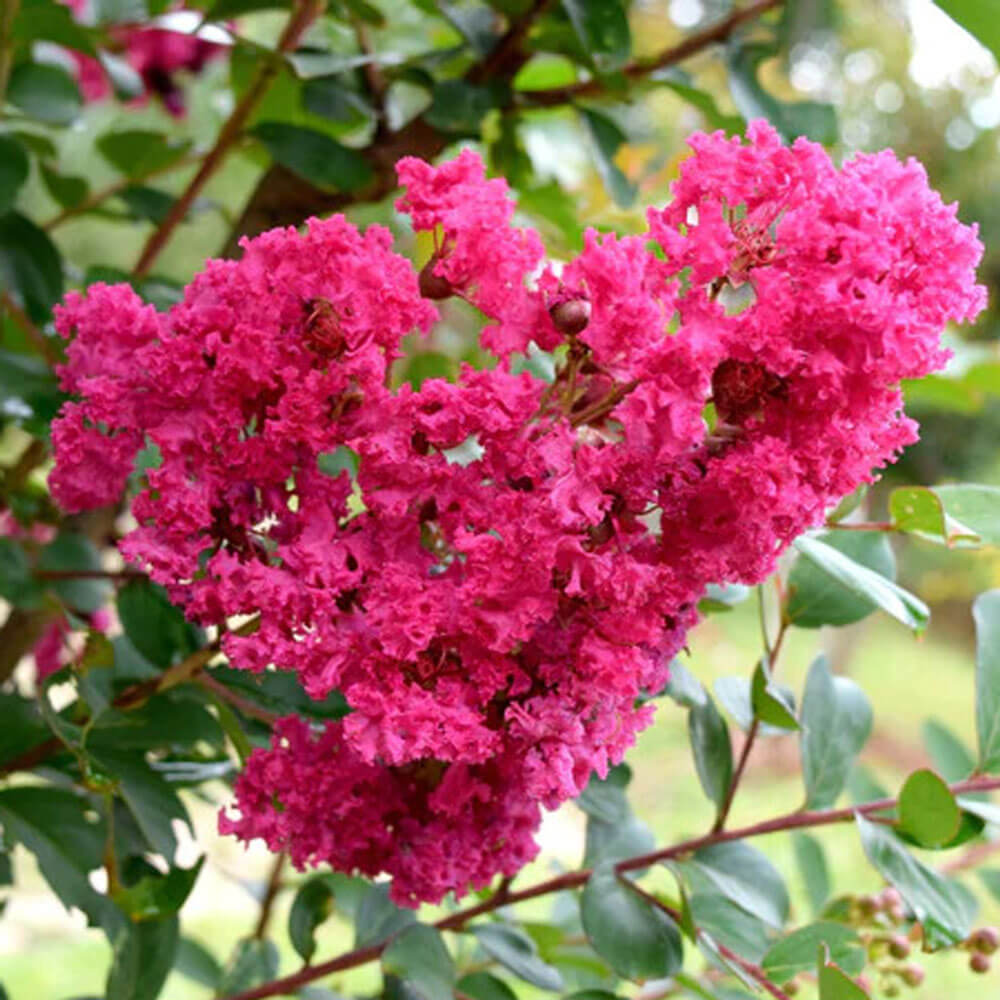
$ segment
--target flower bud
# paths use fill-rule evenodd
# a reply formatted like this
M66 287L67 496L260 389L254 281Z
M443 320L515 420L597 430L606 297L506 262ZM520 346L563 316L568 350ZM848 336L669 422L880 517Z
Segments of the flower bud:
M1000 946L1000 933L995 927L989 926L985 926L976 930L969 938L969 942L973 949L978 952L985 955L990 955L997 951Z
M991 962L989 957L981 953L977 952L970 956L969 964L970 968L974 973L981 974L987 973L991 967Z
M862 917L869 918L875 914L880 908L880 902L878 898L869 894L858 897L857 902L858 911Z
M451 297L454 290L448 279L434 272L441 257L436 253L426 262L419 275L419 290L422 297L433 300L441 300Z
M796 996L800 991L800 985L797 979L793 979L783 984L782 989L785 994L790 997Z
M902 935L894 935L889 939L888 946L889 953L893 958L902 959L909 956L911 949L908 939Z
M589 323L591 312L591 304L586 298L576 297L555 304L548 310L553 323L560 332L568 336L575 336L584 330Z
M889 980L883 985L882 990L885 997L895 997L899 996L901 991L898 983L894 980Z
M900 974L904 982L911 987L918 987L923 983L925 976L925 970L919 965L911 963L900 969Z

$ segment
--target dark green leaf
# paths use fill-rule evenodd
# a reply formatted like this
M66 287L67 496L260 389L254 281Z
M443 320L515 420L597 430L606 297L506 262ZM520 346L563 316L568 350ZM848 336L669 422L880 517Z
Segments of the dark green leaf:
M190 938L182 937L179 942L175 956L174 969L193 981L215 990L221 981L222 973L221 967L214 957L202 945Z
M415 924L401 931L391 942L381 956L383 969L387 975L395 975L405 982L407 990L421 1000L453 1000L455 973L454 964L438 930L427 925Z
M297 891L290 910L288 927L290 940L297 953L306 963L311 960L316 948L315 931L332 913L334 898L333 886L325 875L318 875L306 881Z
M723 945L750 961L758 963L768 948L770 931L764 922L718 893L712 892L696 892L690 898L689 902L693 923L699 930L710 935L713 941Z
M811 970L816 964L817 947L826 945L832 961L850 975L858 975L866 964L866 951L856 931L842 924L830 922L818 922L794 931L771 946L761 963L763 970L773 982L784 983L800 973Z
M975 767L974 759L963 743L948 728L938 721L932 719L924 722L922 729L923 742L935 769L949 782L959 781L969 776Z
M1000 23L991 4L985 0L935 0L935 4L993 53L1000 63Z
M41 169L42 178L47 190L54 200L63 208L75 206L87 196L89 189L89 185L86 179L78 176L64 175L42 164ZM4 168L0 164L0 174Z
M831 893L830 875L823 848L818 840L809 833L797 832L792 835L795 857L803 881L813 914L819 914Z
M877 604L867 596L843 584L807 558L798 558L794 564L788 580L788 596L786 615L791 623L804 628L815 628L825 625L846 625L860 620L877 609ZM864 567L890 580L894 580L896 570L894 557L887 538L883 534L874 532L834 531L821 536L822 542Z
M754 713L751 701L751 681L745 677L730 676L717 678L713 684L713 691L719 703L730 715L735 723L744 731L748 730L754 721ZM758 729L758 736L779 736L788 735L788 729L761 723ZM772 681L772 686L781 692L782 702L788 705L793 704L793 697L791 692Z
M670 664L670 678L666 687L663 692L681 706L689 709L705 703L708 699L708 695L700 681L685 667L677 659Z
M463 976L457 983L455 988L457 992L477 1000L517 1000L516 994L505 982L492 974L484 971L476 971Z
M81 97L76 83L67 71L54 65L39 63L21 63L11 72L7 90L7 100L30 117L51 125L65 126L71 123L78 117L82 104Z
M120 889L114 896L115 901L134 921L157 920L177 914L192 890L204 861L203 856L191 869L171 868L166 875L147 875L134 884Z
M100 571L102 567L100 555L93 543L83 535L68 532L61 534L41 551L38 560L38 568L43 571L64 572L85 572ZM73 579L55 579L50 584L51 588L70 610L90 615L105 605L113 592L112 584L106 579L81 577Z
M706 90L702 90L672 79L668 78L662 81L666 86L689 104L696 108L702 113L707 127L711 130L721 129L731 135L744 133L747 121L740 115L730 115L721 111L714 96ZM650 79L656 79L656 73Z
M733 757L728 727L711 699L706 697L703 703L692 708L689 713L689 735L697 773L706 796L718 807L725 801L731 783L733 771Z
M813 662L807 678L802 705L802 729L800 739L803 774L806 790L806 808L819 809L832 806L844 789L855 760L871 733L873 718L870 703L861 688L849 678L832 676L826 656L820 656Z
M497 40L497 19L490 9L484 6L463 7L445 0L437 0L436 8L447 19L469 44L478 56L482 57L489 54Z
M315 115L353 128L361 125L372 117L372 109L358 92L346 86L339 76L324 76L306 81L302 87L301 96L303 108Z
M143 96L145 89L142 77L125 58L111 53L102 49L98 54L99 61L111 83L116 97L124 101L133 100Z
M61 262L58 252L46 233L25 217L15 212L10 212L0 218L0 284L13 289L24 304L25 310L34 321L43 322L48 318L52 306L62 298L64 288Z
M126 634L135 647L148 661L161 668L169 667L173 662L194 652L200 645L197 632L185 619L182 612L172 604L163 588L145 579L134 579L125 584L119 592L117 602L118 614Z
M602 862L610 860L616 861L646 854L654 850L656 843L655 836L647 825L633 815L629 815L622 819L612 822L606 822L590 816L587 820L584 862L584 867L593 867Z
M27 44L36 41L48 41L93 56L96 52L87 29L75 21L69 7L54 0L21 0L18 15L13 24L13 37L16 42Z
M613 160L617 152L627 141L627 136L613 120L604 114L591 109L580 109L580 113L589 134L597 168L606 189L617 205L628 208L634 201L636 196L636 189Z
M761 659L758 663L751 682L751 700L755 717L762 722L783 729L800 729L799 724L795 717L795 706L787 691L773 681L766 659Z
M342 695L335 691L321 701L315 701L306 694L294 671L282 670L271 670L258 674L229 667L221 666L211 668L208 673L213 679L237 692L261 708L282 714L298 714L320 719L339 719L348 713L349 709Z
M595 773L591 777L584 790L576 800L576 804L589 816L607 823L617 823L627 818L631 813L626 797L625 790L631 778L631 770L624 764L609 769L607 777L603 780Z
M697 851L689 861L682 862L678 867L685 873L690 869L713 885L715 889L734 903L763 920L772 927L782 928L787 920L790 905L788 894L781 875L764 854L744 842L734 841L707 846Z
M631 52L631 35L624 4L619 0L562 0L563 5L583 48L587 53L595 68L602 73L612 72L621 68L629 59Z
M944 781L932 771L924 769L913 772L907 779L900 793L898 806L900 830L922 846L937 849L950 842L958 831L961 821L961 812L953 794Z
M681 968L683 955L681 934L674 922L663 912L641 897L625 883L615 870L613 862L604 862L594 870L583 891L580 902L583 927L592 947L623 978L639 980L670 977Z
M859 814L856 819L865 852L870 862L883 877L897 889L924 929L924 939L927 947L932 950L957 944L969 935L975 912L974 900L970 903L970 893L957 883L941 875L910 855L896 837L884 827L867 820Z
M556 991L563 989L562 978L558 971L539 957L535 942L522 929L499 923L476 924L469 928L484 951L516 976L542 989Z
M832 963L827 953L821 946L820 960L818 966L818 978L819 1000L869 1000L867 993L842 970Z
M105 1000L156 1000L174 963L179 937L179 921L175 916L167 919L126 924L115 940L112 963L107 982Z
M474 85L458 79L441 81L435 84L431 104L422 117L435 128L452 135L476 137L480 134L483 118L504 99L503 89L493 85Z
M41 602L43 588L33 575L33 571L28 557L21 543L13 538L3 536L0 540L0 597L18 607L25 608L37 608Z
M389 886L385 883L378 883L368 887L358 906L355 921L355 947L361 948L382 943L402 930L414 923L416 918L413 910L400 908L389 898Z
M156 131L132 129L107 133L97 140L96 147L103 157L113 166L129 178L142 179L183 159L191 148L190 141L180 141Z
M275 978L279 965L279 952L273 941L267 939L243 938L237 945L223 973L220 983L217 988L217 994L224 997L232 993L237 993Z
M918 632L927 627L931 612L922 601L880 574L869 569L848 556L825 540L801 535L794 543L799 552L817 568L855 594L868 600L904 624Z
M992 590L980 595L973 604L973 617L975 622L977 642L976 671L976 720L978 736L978 765L984 772L1000 771L1000 590Z
M29 159L23 145L14 136L0 134L0 216L6 214L12 207L20 189L27 179L29 171Z
M129 215L139 220L145 220L158 224L164 221L175 203L175 198L167 193L148 186L138 185L133 185L119 192L117 196L127 207Z
M360 153L343 145L321 132L276 121L266 121L256 126L253 133L264 145L276 161L316 185L327 190L356 191L366 186L374 176L371 165Z

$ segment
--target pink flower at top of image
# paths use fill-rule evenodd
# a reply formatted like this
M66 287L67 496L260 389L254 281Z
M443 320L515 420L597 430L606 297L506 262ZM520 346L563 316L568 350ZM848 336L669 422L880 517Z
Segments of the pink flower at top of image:
M157 97L171 115L178 117L185 113L184 96L179 75L183 73L199 74L208 62L224 55L227 47L195 35L163 27L146 27L136 24L115 26L108 30L113 47L141 77L146 95ZM108 75L98 60L73 51L79 85L85 101L99 101L111 96L112 89ZM85 17L88 7L88 0L61 0L79 17ZM174 13L184 9L179 6Z
M150 573L195 622L213 626L239 615L257 615L258 631L222 640L234 667L295 669L311 697L341 691L351 713L322 727L288 718L249 760L221 829L289 852L294 862L393 875L393 898L409 906L481 886L531 859L542 810L555 808L619 760L647 724L708 584L761 581L797 534L822 522L826 508L893 460L917 430L903 413L899 382L942 367L941 330L947 322L973 319L985 301L974 272L983 248L930 187L920 166L887 153L856 157L838 170L821 147L803 140L784 147L770 126L754 122L745 139L696 135L666 208L650 210L648 234L620 237L588 231L580 254L559 266L546 262L539 234L512 224L514 206L504 180L486 180L482 161L471 151L439 166L403 159L401 209L437 243L423 275L392 250L390 233L375 225L362 234L341 216L245 240L241 261L210 261L170 312L158 313L125 284L70 294L57 314L56 327L70 342L61 383L75 397L54 424L53 496L69 511L107 503L123 493L139 448L152 441L163 457L131 504L138 525L120 544L125 557ZM405 336L437 322L436 299L464 297L486 316L481 344L496 357L492 368L395 387L391 375ZM563 356L555 381L532 373L524 358L531 345ZM725 291L747 291L745 309L727 309Z

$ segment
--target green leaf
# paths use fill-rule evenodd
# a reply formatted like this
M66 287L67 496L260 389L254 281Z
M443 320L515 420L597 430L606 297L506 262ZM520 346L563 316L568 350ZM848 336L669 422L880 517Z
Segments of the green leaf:
M123 928L115 940L112 963L107 982L105 1000L156 1000L174 963L179 937L179 921L175 916L162 920L130 923Z
M681 934L674 922L663 912L638 895L619 877L612 862L605 862L595 868L582 893L580 902L583 927L592 947L623 978L638 980L669 977L681 968L683 955Z
M692 708L689 713L689 736L699 780L706 795L717 807L725 801L732 779L733 771L733 756L728 727L712 700L706 697L703 703Z
M819 922L798 929L772 945L761 961L762 969L772 981L780 984L788 981L800 973L811 970L815 965L818 946L826 945L832 961L850 975L859 975L866 964L866 951L856 931L850 927L834 922Z
M634 202L637 192L635 187L613 161L618 149L627 143L627 137L620 127L609 117L592 109L579 109L590 139L596 166L606 189L616 204L622 207L628 207Z
M607 777L602 780L596 773L592 775L584 790L575 801L578 807L591 817L607 823L617 823L624 820L632 814L626 798L625 790L631 778L631 769L623 764L609 769Z
M713 939L750 961L758 963L767 950L769 942L769 930L765 923L725 897L715 892L696 892L690 897L689 904L694 925Z
M949 484L935 487L934 492L942 502L947 517L955 522L953 529L960 538L967 529L971 530L984 545L1000 546L1000 487L975 484Z
M803 556L817 568L858 596L864 597L904 624L918 632L926 628L930 618L930 611L922 601L880 574L868 569L825 541L807 536L800 536L793 544Z
M39 570L61 572L98 571L102 569L100 554L92 542L84 535L67 532L61 534L41 551L37 563ZM50 587L70 610L89 615L103 607L108 601L113 592L113 587L109 580L96 578L52 580Z
M232 993L237 993L275 978L278 972L280 956L276 945L269 939L245 938L239 941L224 971L217 989L217 995L224 997Z
M971 754L959 738L939 721L932 719L925 721L922 727L923 742L935 769L948 782L957 782L969 776L975 767L975 762Z
M269 670L259 674L226 666L217 666L207 670L208 676L231 689L261 708L282 714L297 714L319 719L339 719L348 714L349 708L341 693L334 691L321 701L312 700L305 692L295 672L288 670Z
M716 679L713 684L713 691L718 701L729 714L740 729L747 732L755 719L751 698L751 680L745 677L729 676ZM788 735L788 729L760 723L758 731L759 736ZM791 703L791 692L772 682L783 694L782 702Z
M980 595L973 604L973 617L975 622L977 642L976 671L976 721L978 736L978 766L987 773L1000 770L1000 590L991 590Z
M416 918L413 910L400 908L389 898L389 886L385 883L378 883L369 886L358 904L355 920L355 948L361 948L382 943L415 922Z
M7 90L7 100L21 110L28 116L51 125L64 126L73 122L79 115L82 105L80 93L75 81L67 71L54 65L39 63L21 63L11 72Z
M386 974L398 976L405 984L408 993L412 992L420 1000L453 1000L455 973L454 963L439 931L427 925L415 924L405 929L394 938L383 953L381 959L383 969Z
M654 850L657 840L647 825L633 815L629 815L615 822L606 822L589 816L586 827L585 852L583 862L585 867L593 867L602 862L610 860L618 861L626 858L644 855Z
M96 147L102 156L113 166L127 177L138 180L164 169L184 158L191 148L191 141L180 141L167 135L150 130L131 129L106 133L97 140Z
M794 854L803 881L813 914L820 914L831 893L831 885L829 871L824 852L820 842L810 834L796 831L792 836Z
M13 136L0 134L0 217L11 209L21 188L27 179L30 167L28 155L21 143Z
M178 913L192 890L204 862L203 855L191 869L171 868L166 875L147 875L134 884L120 889L114 895L115 902L135 921L158 920Z
M956 882L941 875L913 857L890 831L858 814L856 820L864 849L869 861L886 880L897 889L919 922L923 924L925 944L929 950L958 944L969 935L975 912L975 901L970 902L970 894Z
M507 983L490 973L483 971L476 971L463 976L455 986L456 992L477 1000L517 1000L517 996Z
M124 203L128 211L129 216L138 220L150 221L156 224L163 222L170 212L176 200L173 196L152 187L141 185L133 185L117 193L117 197Z
M182 612L171 603L164 589L146 579L129 580L119 591L117 602L118 614L126 634L137 650L151 663L161 668L167 668L175 661L193 653L200 645L197 632L185 619Z
M762 658L756 666L751 683L751 701L755 717L762 722L783 729L796 730L800 727L795 715L795 706L785 689L781 688L773 681L766 659Z
M689 709L705 703L708 698L707 692L699 680L685 667L677 659L670 664L670 678L663 692L681 706Z
M372 109L358 92L345 85L340 75L315 77L306 81L303 85L301 92L302 107L307 111L329 121L340 123L350 128L356 128L372 117Z
M563 989L563 981L559 972L540 958L534 941L520 928L498 923L486 923L471 926L469 930L486 953L515 975L527 982L542 989L556 991Z
M791 623L803 628L815 628L825 625L845 625L859 621L877 609L875 601L840 582L807 558L798 558L794 564L788 580L787 618ZM896 573L895 560L887 538L883 534L874 532L834 531L821 536L822 542L862 566L893 581Z
M179 942L175 956L174 969L195 982L215 990L221 981L222 969L214 957L199 943L190 938L182 937Z
M696 88L669 77L659 77L655 72L650 79L662 79L663 84L692 106L701 112L708 128L712 130L721 129L730 135L741 134L746 130L746 121L740 114L730 115L721 111L714 96L707 91Z
M631 52L631 35L625 8L621 0L562 0L563 6L583 48L587 53L594 67L601 73L608 73L620 69L629 59Z
M50 0L21 0L19 11L13 26L13 38L16 42L27 45L35 41L48 41L94 57L96 52L87 29L75 21L70 10L66 5Z
M474 85L463 80L454 79L435 82L431 106L422 115L427 123L443 132L458 136L476 137L480 134L484 117L503 102L505 95L503 89L495 85Z
M44 592L42 586L34 577L32 567L24 548L20 542L11 537L0 537L0 597L18 607L27 608L38 608Z
M325 875L318 875L308 880L298 888L289 913L288 931L291 943L301 958L307 963L311 960L316 948L315 931L333 912L334 894L333 886Z
M996 901L1000 902L1000 869L980 869L976 873L989 893Z
M374 176L371 166L361 153L342 145L324 133L276 121L266 121L257 125L252 132L270 152L274 160L317 186L328 190L357 191L369 184Z
M822 809L833 805L845 787L853 765L871 733L873 716L869 701L859 686L849 678L832 676L826 656L820 656L813 662L808 674L802 703L800 743L807 809Z
M64 289L61 260L58 252L46 233L25 217L14 211L0 217L0 284L13 289L18 295L30 317L37 322L46 322L52 308L62 297Z
M117 780L121 796L143 834L153 849L172 862L178 843L172 828L172 820L181 820L191 829L191 823L187 811L176 792L161 776L148 765L143 756L108 750L102 750L93 754L98 764Z
M923 769L913 772L907 779L900 793L898 806L900 830L922 846L930 848L938 848L948 843L957 834L961 821L961 811L951 791L943 780L931 770Z
M61 174L41 163L41 173L43 181L47 190L54 200L63 208L75 206L87 196L89 189L89 185L86 179L82 177ZM0 175L4 169L0 159ZM0 178L0 185L2 185L2 178Z
M868 994L843 971L830 961L829 956L821 946L818 976L819 1000L869 1000Z
M791 103L780 101L762 87L758 77L760 66L776 54L776 47L772 45L734 43L730 46L727 61L730 91L737 108L745 119L767 118L787 142L801 135L828 146L835 142L838 136L836 113L832 105L810 101L804 101Z
M997 19L996 12L991 3L981 0L935 0L936 5L992 52L1000 63L1000 23Z
M782 928L788 917L790 902L782 877L765 855L744 842L734 841L711 845L696 851L689 861L681 862L678 866L682 872L692 871L712 884L716 890L737 905L776 928Z

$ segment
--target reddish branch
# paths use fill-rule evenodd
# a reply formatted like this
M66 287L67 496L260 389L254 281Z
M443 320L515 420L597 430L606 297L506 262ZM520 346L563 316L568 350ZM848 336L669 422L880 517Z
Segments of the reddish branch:
M858 815L868 816L897 807L897 798L887 798L863 804L837 809L793 812L741 828L715 831L642 855L623 860L615 866L619 873L646 868L664 861L677 858L718 843L743 840L778 832L850 822ZM523 890L499 892L483 902L452 914L436 922L433 926L440 930L460 931L474 919L500 908L561 891L579 888L586 883L592 873L591 869L582 869L540 882ZM323 963L305 967L293 974L230 996L224 1000L262 1000L269 997L294 993L303 986L323 977L377 960L384 948L384 944L355 950ZM953 794L1000 789L1000 777L980 776L950 785Z

